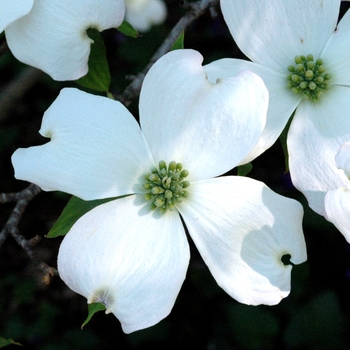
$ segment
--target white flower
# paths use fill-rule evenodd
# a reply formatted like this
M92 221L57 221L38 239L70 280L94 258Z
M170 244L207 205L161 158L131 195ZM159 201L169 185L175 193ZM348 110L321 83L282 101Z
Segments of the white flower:
M326 219L333 223L339 230L350 244L350 180L348 181L346 187L340 187L336 189L328 191L325 197L325 201ZM337 167L345 174L347 178L350 179L350 148L350 142L345 142L340 149L336 155L335 160Z
M45 190L59 190L73 194L86 200L128 195L97 207L78 220L64 239L59 251L58 268L61 277L71 289L84 296L91 302L103 302L109 312L113 312L127 333L153 325L169 314L186 275L189 261L189 247L180 214L185 223L190 235L218 284L231 296L241 302L254 305L263 303L273 305L289 294L291 265L283 265L281 257L290 253L292 262L297 264L306 261L306 249L301 227L303 209L299 203L276 194L261 182L238 176L215 177L228 171L239 163L254 146L265 124L268 99L267 91L260 78L247 70L232 78L222 79L213 84L208 81L205 69L201 65L203 57L194 50L176 50L164 56L154 65L145 78L140 97L140 127L125 107L118 102L72 89L64 89L54 103L45 113L40 133L52 141L40 146L17 150L12 157L16 177L36 183Z
M125 18L135 29L141 32L144 32L148 30L154 25L160 24L164 22L166 18L167 14L167 8L163 0L125 0L126 13Z
M350 11L346 13L335 30L339 13L340 0L272 0L268 1L258 0L221 0L221 6L223 15L233 37L243 53L253 61L226 59L215 62L206 67L211 81L218 77L233 76L243 69L249 69L262 77L269 91L270 100L266 126L258 145L244 162L252 160L272 145L280 134L293 112L295 112L287 138L290 170L293 183L307 198L311 208L320 214L325 215L324 198L327 191L343 186L347 183L347 178L336 169L334 157L341 145L350 138L350 48L349 44L350 30ZM295 67L299 64L308 66L305 73L300 65L293 70L290 66ZM309 80L307 84L303 79ZM305 98L309 93L309 99Z
M5 31L8 46L15 57L20 61L40 69L47 73L55 80L75 80L85 75L88 71L88 60L90 52L91 40L85 31L90 28L95 28L101 31L106 29L118 27L124 19L125 9L124 0L83 0L79 1L63 0L18 0L10 1L0 0L0 32Z

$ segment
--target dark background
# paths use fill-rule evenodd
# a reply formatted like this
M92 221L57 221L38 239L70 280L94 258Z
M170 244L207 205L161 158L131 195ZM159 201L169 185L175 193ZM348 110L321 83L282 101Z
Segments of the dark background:
M82 331L81 326L87 315L86 299L70 291L56 275L48 286L42 283L42 273L10 236L0 250L0 336L13 339L23 344L25 349L53 350L78 349L206 349L210 350L247 349L350 349L350 304L349 300L350 282L350 249L344 238L332 225L309 209L303 196L294 189L287 174L281 145L278 140L274 146L253 162L253 169L249 176L264 182L278 193L301 201L305 208L304 229L308 251L308 262L292 268L292 293L278 305L273 307L262 306L254 307L239 304L219 288L191 242L192 257L186 280L170 315L154 327L126 335L121 330L119 322L112 314L97 313ZM0 192L13 192L21 190L28 184L14 180L10 156L17 148L40 144L44 142L38 133L43 113L56 98L61 88L78 85L72 82L59 83L44 74L34 79L32 87L17 101L7 109L1 110L4 95L13 81L29 68L15 60L9 51L0 57ZM129 83L128 77L136 74L144 68L152 55L172 28L185 12L176 1L167 1L169 14L166 24L156 27L138 39L126 38L115 30L103 32L113 79L111 92L120 94ZM62 193L42 193L30 203L20 224L21 233L28 239L39 234L43 239L34 249L35 254L49 265L55 267L58 248L62 239L48 239L44 237L60 214L70 197ZM185 47L196 49L202 53L206 63L222 57L242 57L227 29L219 11L214 19L207 13L191 25L185 32ZM1 206L0 215L0 227L4 225L14 205L9 203ZM137 100L130 107L137 119Z

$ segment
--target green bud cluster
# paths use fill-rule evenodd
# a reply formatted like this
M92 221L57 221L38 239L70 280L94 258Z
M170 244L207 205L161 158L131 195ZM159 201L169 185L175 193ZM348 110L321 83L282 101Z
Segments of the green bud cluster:
M147 173L144 178L145 181L143 186L148 192L144 195L145 199L151 202L151 207L153 210L158 209L162 212L164 212L168 209L171 211L175 210L176 203L179 203L190 194L184 189L190 186L190 181L183 180L188 176L189 172L182 168L182 164L171 161L168 166L165 161L159 161L159 169L156 168L152 169L151 173Z
M325 69L323 65L323 60L319 58L315 62L313 55L310 54L306 56L296 56L294 60L296 65L287 67L289 72L291 73L287 75L288 81L288 86L294 93L302 95L302 97L310 99L314 101L318 101L321 97L323 95L324 91L329 89L330 74L325 73Z

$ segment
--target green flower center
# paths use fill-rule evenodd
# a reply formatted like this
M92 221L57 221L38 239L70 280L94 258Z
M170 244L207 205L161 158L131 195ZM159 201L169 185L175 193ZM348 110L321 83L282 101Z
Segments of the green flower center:
M155 168L151 170L151 173L147 173L144 177L144 182L143 186L148 192L144 195L145 199L151 202L151 210L159 209L161 212L165 212L168 208L171 211L175 210L176 203L182 202L184 198L188 197L189 193L184 189L190 186L190 182L183 180L188 176L189 172L182 168L182 164L171 161L168 166L165 161L159 161L159 169Z
M294 60L296 65L287 67L289 72L291 73L287 75L288 81L288 86L294 93L302 95L303 98L307 98L313 101L318 101L322 96L325 90L329 90L329 81L331 77L330 74L326 73L323 64L323 60L319 58L315 62L313 55L310 54L306 56L296 56Z

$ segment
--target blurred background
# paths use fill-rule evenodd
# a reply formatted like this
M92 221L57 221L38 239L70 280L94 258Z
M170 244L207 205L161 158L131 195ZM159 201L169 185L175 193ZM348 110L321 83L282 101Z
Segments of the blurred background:
M103 349L198 349L219 350L240 349L244 350L283 349L350 349L350 246L332 224L308 209L304 197L293 188L289 176L285 171L285 163L281 144L278 140L273 147L253 162L253 170L248 176L263 181L276 192L298 200L304 205L305 215L303 222L308 251L308 261L292 269L292 293L275 307L262 306L254 307L239 304L219 288L191 242L191 261L186 279L171 314L156 326L126 336L122 331L119 322L112 314L97 313L82 331L81 326L87 316L86 299L70 291L56 275L48 286L42 282L42 273L11 236L3 244L0 251L0 336L13 339L23 345L25 349L51 350L82 349L86 350ZM57 83L46 75L17 61L7 50L0 58L0 193L15 192L25 188L28 184L14 179L10 157L17 148L41 144L46 142L38 133L43 113L56 98L61 88L68 86L79 86L73 82ZM177 1L167 0L168 16L165 23L154 27L137 39L127 38L115 30L109 30L103 33L112 75L112 93L121 94L132 77L144 68L153 54L177 22L186 12ZM70 197L63 193L47 193L41 192L29 205L20 224L20 233L28 239L36 235L42 236L42 240L33 250L39 259L54 267L61 238L49 239L44 237L57 219ZM194 48L203 54L205 64L222 57L244 57L237 48L218 10L216 16L207 13L193 23L185 32L185 48ZM0 206L0 228L4 225L15 203L7 203ZM137 119L137 99L129 107ZM16 349L17 345L9 345L9 349ZM349 7L343 4L342 13ZM1 35L0 44L5 39Z

